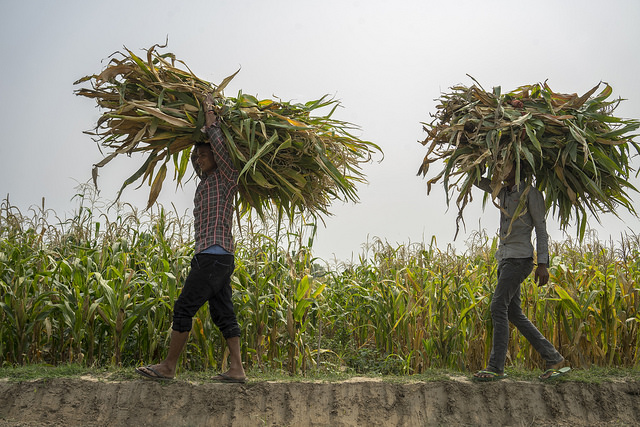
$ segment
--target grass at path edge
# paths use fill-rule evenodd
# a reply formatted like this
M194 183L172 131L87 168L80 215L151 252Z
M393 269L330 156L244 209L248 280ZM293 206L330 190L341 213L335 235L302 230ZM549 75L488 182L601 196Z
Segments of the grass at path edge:
M395 383L446 381L456 377L471 377L471 372L459 372L441 369L434 369L422 374L398 376L394 375L360 374L352 372L319 372L303 376L293 376L284 372L251 370L247 372L249 383L270 381L285 382L338 382L358 378ZM6 366L0 368L0 380L6 380L10 382L17 382L44 379L77 378L88 376L98 380L111 381L122 381L137 380L141 377L135 373L133 367L105 368L91 368L73 364L54 366L42 364L21 366ZM630 368L613 368L593 367L589 369L575 369L568 375L553 381L569 381L589 383L640 381L640 367ZM181 381L209 383L217 371L189 371L179 372L178 376ZM513 381L538 381L538 376L541 372L515 368L506 370L509 379Z

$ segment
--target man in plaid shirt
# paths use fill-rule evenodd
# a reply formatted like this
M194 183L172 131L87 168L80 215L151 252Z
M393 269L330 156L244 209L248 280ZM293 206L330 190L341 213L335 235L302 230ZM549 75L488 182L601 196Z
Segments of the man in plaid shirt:
M194 200L195 255L191 262L191 269L180 295L175 303L171 339L166 359L159 364L136 368L136 372L147 378L159 380L174 379L178 359L187 341L192 325L192 318L205 302L209 302L209 308L212 319L225 338L230 352L230 370L213 377L215 381L244 383L246 379L241 359L240 348L240 331L232 302L231 276L234 270L234 245L232 233L234 199L237 192L238 171L234 166L226 147L223 135L218 125L216 113L212 110L212 99L210 95L205 99L206 113L206 125L204 130L208 137L208 143L197 144L191 158L195 171L201 180L197 188Z

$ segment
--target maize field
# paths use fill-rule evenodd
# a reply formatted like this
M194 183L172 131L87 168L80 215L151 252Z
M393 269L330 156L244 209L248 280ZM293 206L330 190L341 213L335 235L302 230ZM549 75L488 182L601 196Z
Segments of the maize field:
M301 223L285 234L272 233L262 222L236 225L236 270L233 276L234 302L242 330L242 356L246 368L283 371L303 375L308 372L350 370L354 372L410 375L436 367L464 371L482 368L488 358L491 345L490 299L496 278L496 239L481 231L467 241L465 253L437 247L436 241L393 247L377 239L364 247L358 261L334 266L312 255L315 225ZM144 212L120 203L107 213L96 202L83 197L71 218L62 220L42 205L22 212L6 198L0 205L0 366L76 363L86 366L131 366L158 361L165 356L172 319L172 306L187 274L193 250L191 218L157 206ZM588 233L584 241L551 242L550 284L538 288L529 276L522 286L523 311L574 367L632 367L640 361L638 313L640 306L640 238L637 234L624 235L619 242L602 243ZM225 341L211 321L205 305L193 320L193 329L178 369L219 369L225 365ZM511 336L507 366L540 369L542 362L528 342L514 330Z

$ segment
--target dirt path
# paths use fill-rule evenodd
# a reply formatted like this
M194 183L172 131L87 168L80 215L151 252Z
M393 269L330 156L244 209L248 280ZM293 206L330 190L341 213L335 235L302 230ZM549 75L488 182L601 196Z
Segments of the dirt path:
M356 378L342 382L251 382L245 385L201 383L193 383L177 380L163 384L142 380L113 382L92 378L39 380L14 383L0 380L0 426L288 426L492 426L640 426L640 381L587 384L569 381L552 384L506 380L494 383L476 384L465 378L453 378L449 381L392 383L362 378Z

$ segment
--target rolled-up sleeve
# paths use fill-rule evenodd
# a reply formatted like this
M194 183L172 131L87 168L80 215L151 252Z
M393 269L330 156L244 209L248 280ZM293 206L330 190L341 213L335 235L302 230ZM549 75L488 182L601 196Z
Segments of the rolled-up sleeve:
M209 138L209 142L215 157L218 167L224 176L231 181L237 182L238 178L238 171L234 165L226 145L223 132L218 126L210 126L206 131Z

